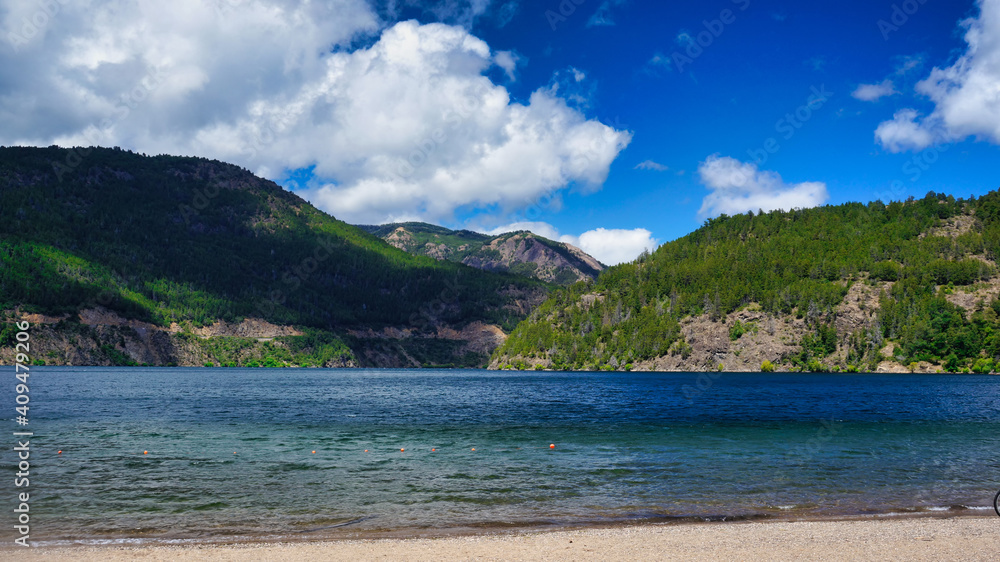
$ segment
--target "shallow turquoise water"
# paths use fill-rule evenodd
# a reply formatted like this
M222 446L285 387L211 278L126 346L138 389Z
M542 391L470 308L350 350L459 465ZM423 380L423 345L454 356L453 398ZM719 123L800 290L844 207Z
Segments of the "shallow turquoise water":
M1000 483L1000 376L725 374L693 395L699 375L688 373L504 373L468 370L272 370L256 369L44 368L31 371L32 540L47 542L75 539L207 539L236 536L303 537L399 530L411 534L486 527L520 527L673 519L887 514L916 511L985 512ZM11 483L15 469L12 447L5 447L1 468ZM0 489L0 505L14 505L13 485ZM0 404L13 405L12 384L0 391Z

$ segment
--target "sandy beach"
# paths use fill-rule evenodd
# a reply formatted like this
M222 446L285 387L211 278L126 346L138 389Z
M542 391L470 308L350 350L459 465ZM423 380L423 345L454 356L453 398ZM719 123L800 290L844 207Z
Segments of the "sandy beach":
M400 560L415 561L518 560L556 561L569 560L640 561L651 560L925 560L976 561L997 560L1000 555L1000 519L993 517L964 517L835 521L724 523L678 525L651 525L621 528L421 539L354 540L277 544L273 543L216 545L119 547L73 547L0 550L0 558L19 561L50 560L102 561L149 560L241 561L250 560L288 561L311 560Z

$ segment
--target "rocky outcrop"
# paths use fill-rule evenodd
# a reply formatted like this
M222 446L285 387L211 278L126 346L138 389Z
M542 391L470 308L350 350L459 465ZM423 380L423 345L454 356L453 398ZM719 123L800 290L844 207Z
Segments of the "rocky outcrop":
M276 338L305 335L301 330L288 326L278 326L259 319L248 318L237 324L219 322L203 327L182 326L175 324L165 327L122 317L101 307L83 310L74 316L67 314L57 317L38 314L22 314L17 311L7 311L2 316L30 322L31 359L49 365L82 366L144 365L157 366L199 366L232 363L241 364L264 359L276 350L283 350L294 359L289 366L295 366L294 354L286 342ZM339 357L317 367L355 367L358 363L351 357ZM223 359L212 343L228 340L237 344ZM13 364L15 357L13 348L5 345L0 351L0 364Z
M801 352L801 341L806 334L815 332L804 317L789 315L776 316L763 312L757 304L752 304L715 321L708 314L681 320L682 344L674 344L669 354L646 360L632 362L629 357L616 358L619 370L630 364L633 371L686 371L694 372L717 371L721 365L726 372L759 372L765 360L774 363L776 371L789 370L782 360ZM846 338L850 335L877 326L880 295L891 290L893 283L862 280L851 284L842 302L817 320L835 327L839 336L837 350L823 361L827 364L844 368L847 364ZM989 282L958 288L946 296L949 301L965 309L968 315L986 306L1000 293L1000 278ZM941 371L941 366L925 362L905 366L894 359L894 343L876 346L883 359L874 368L875 372L898 373L909 372L932 373ZM502 356L491 358L490 369L520 367L528 369L550 369L552 363L545 357ZM605 297L598 294L583 294L576 306L589 307ZM747 329L736 339L730 338L730 330L738 321Z
M279 326L260 319L248 318L237 324L222 321L203 327L175 324L165 327L123 317L102 307L94 307L74 315L50 316L9 311L3 312L1 317L28 321L31 325L31 358L47 365L80 366L148 365L163 366L245 365L251 362L262 362L269 355L285 352L294 359L287 366L298 366L286 337L305 336L305 332L290 326ZM482 367L493 351L505 341L507 334L498 326L477 321L456 327L429 317L421 326L385 327L377 331L371 328L349 330L345 336L353 354L328 361L321 367L375 367L379 368L443 366ZM513 294L512 313L525 314L544 297L539 294ZM4 346L0 351L0 364L13 364L15 358L12 346Z
M524 232L495 238L488 244L482 245L482 251L467 256L461 260L464 264L481 269L492 271L516 271L519 264L534 264L529 274L538 279L552 283L569 284L594 278L604 267L600 262L572 245L560 243L562 247L557 249L552 246L553 242L540 238L529 232Z
M392 246L410 253L427 256L439 260L455 261L475 268L496 272L509 272L527 276L547 282L563 285L594 279L606 267L597 260L580 249L572 245L547 239L526 231L491 236L468 231L455 231L423 223L403 223L390 225L360 227L380 237Z

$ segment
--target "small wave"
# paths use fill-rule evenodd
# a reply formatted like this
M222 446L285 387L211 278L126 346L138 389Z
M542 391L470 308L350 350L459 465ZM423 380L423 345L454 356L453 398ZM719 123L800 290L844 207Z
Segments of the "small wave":
M366 516L343 522L331 525L302 530L297 532L301 533L307 533L343 527L355 524L375 518L377 516L372 515L370 516Z
M191 510L196 511L205 511L221 509L229 507L229 504L222 502L213 502L211 503L205 504L197 506L191 508Z

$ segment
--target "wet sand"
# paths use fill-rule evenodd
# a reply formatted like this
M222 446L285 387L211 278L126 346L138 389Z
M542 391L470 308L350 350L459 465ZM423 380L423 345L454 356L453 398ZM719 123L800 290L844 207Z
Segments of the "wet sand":
M801 521L652 525L617 528L422 539L347 540L316 542L124 547L120 546L37 548L28 549L5 546L0 550L0 560L66 560L111 562L138 560L158 561L177 560L213 561L386 560L398 561L523 560L553 561L570 560L632 561L659 560L844 560L973 561L1000 560L1000 518L994 517L921 518L903 519L875 519L840 521Z

